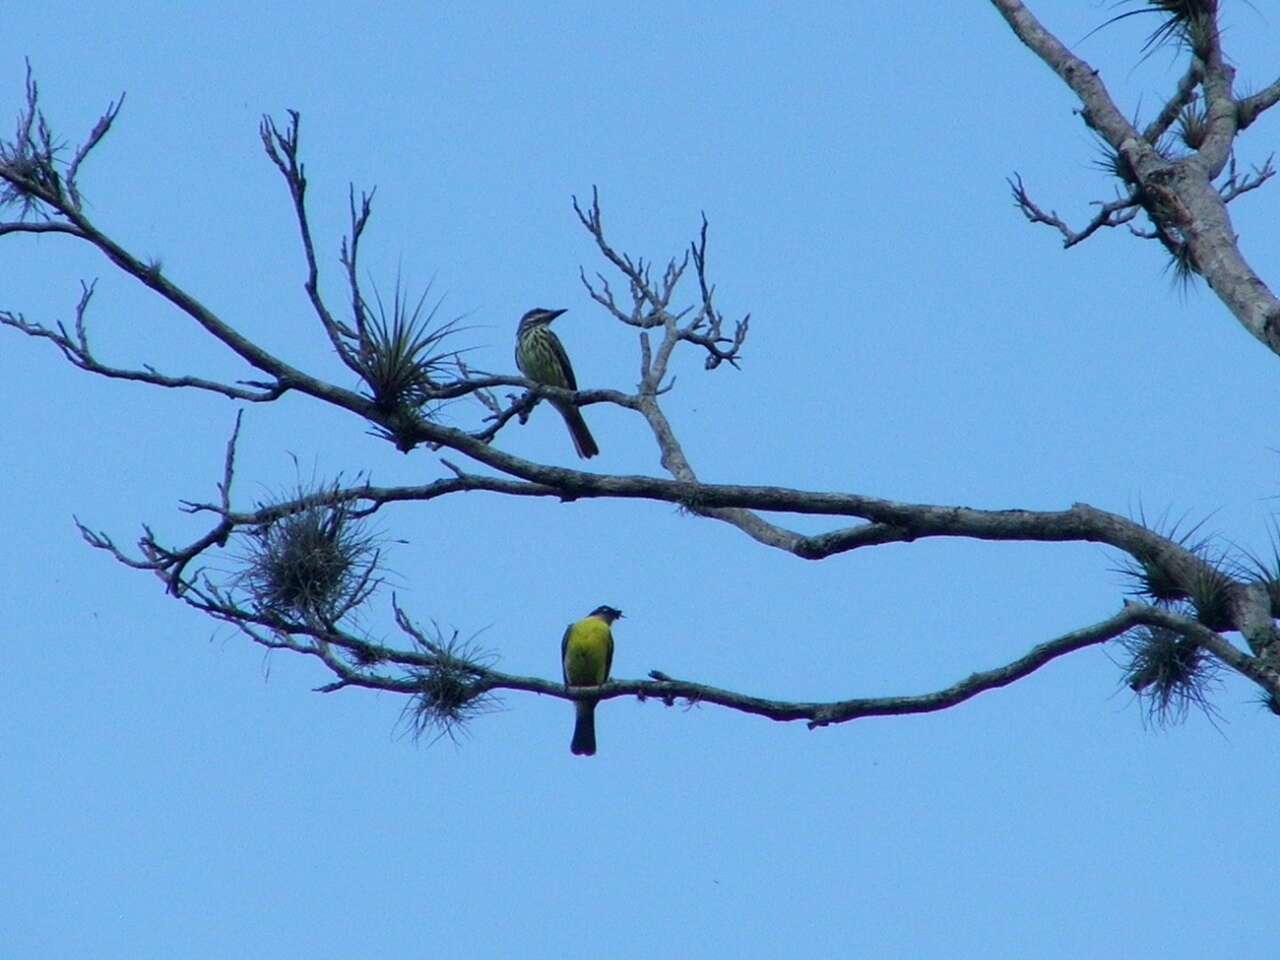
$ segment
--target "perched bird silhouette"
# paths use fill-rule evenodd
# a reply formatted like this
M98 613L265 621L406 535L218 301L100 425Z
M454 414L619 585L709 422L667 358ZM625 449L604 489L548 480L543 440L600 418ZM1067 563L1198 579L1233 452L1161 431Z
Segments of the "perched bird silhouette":
M587 617L572 624L565 630L561 650L564 681L567 686L598 686L608 681L614 650L611 623L624 616L621 611L603 604L593 610ZM571 752L576 755L594 755L596 751L595 725L594 720L597 700L579 700L575 702L576 720L571 745Z
M566 311L534 308L521 317L516 336L515 359L519 370L529 379L539 383L571 390L577 390L576 378L568 356L559 338L550 329L550 323ZM577 406L570 401L554 398L547 398L563 418L570 433L577 453L583 459L598 455L599 449Z

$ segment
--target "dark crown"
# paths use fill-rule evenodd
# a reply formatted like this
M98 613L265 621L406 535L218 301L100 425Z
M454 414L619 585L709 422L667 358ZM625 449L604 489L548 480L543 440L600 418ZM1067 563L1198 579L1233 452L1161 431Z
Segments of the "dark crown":
M564 309L556 310L552 310L544 308L534 308L525 313L521 319L520 323L521 327L533 324L544 323L549 323L557 317L566 312Z

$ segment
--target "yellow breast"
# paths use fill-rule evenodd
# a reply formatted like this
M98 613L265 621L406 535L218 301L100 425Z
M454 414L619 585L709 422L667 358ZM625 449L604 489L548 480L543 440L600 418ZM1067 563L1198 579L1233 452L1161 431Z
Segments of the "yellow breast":
M607 678L608 666L611 659L613 644L610 626L597 618L588 618L569 627L564 649L564 672L567 683L575 686L602 684Z

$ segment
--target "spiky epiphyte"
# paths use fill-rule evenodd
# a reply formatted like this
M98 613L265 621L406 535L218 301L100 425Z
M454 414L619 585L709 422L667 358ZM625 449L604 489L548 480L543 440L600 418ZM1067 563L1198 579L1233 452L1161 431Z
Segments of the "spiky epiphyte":
M1159 605L1168 606L1188 599L1189 595L1186 589L1177 583L1160 564L1151 560L1143 560L1137 561L1126 558L1125 564L1118 571L1131 580L1131 585L1128 591L1131 595L1141 597Z
M1126 4L1138 7L1106 20L1103 27L1139 14L1151 13L1161 17L1161 23L1149 34L1142 49L1148 54L1168 43L1184 45L1203 60L1213 44L1218 4L1218 0L1122 0Z
M1205 560L1206 566L1196 569L1191 576L1189 586L1189 598L1194 610L1196 619L1212 630L1232 629L1231 609L1232 595L1232 580L1205 557L1201 551L1201 559ZM1220 557L1217 562L1222 562Z
M308 505L276 518L244 535L244 568L235 581L246 594L253 608L311 621L334 623L364 601L380 583L378 537L367 530L363 520L353 516L349 504L325 497L337 497L337 484L328 490L309 493L300 489L294 502L311 501Z
M1280 520L1272 516L1269 533L1271 553L1269 558L1245 549L1241 572L1242 576L1264 585L1267 591L1272 618L1280 619Z
M1149 602L1195 616L1215 630L1223 623L1230 592L1230 578L1221 572L1225 559L1212 534L1201 534L1205 519L1188 524L1186 515L1170 524L1165 513L1149 522L1144 509L1139 507L1135 522L1196 556L1202 563L1189 571L1182 569L1176 572L1161 562L1158 555L1125 556L1116 571L1130 582L1128 593Z
M433 397L433 387L444 380L459 352L440 349L444 340L458 331L455 320L432 327L439 303L423 314L429 287L411 307L398 280L389 310L375 290L375 304L361 303L357 364L360 374L368 386L370 398L383 413L416 413Z
M1166 268L1172 276L1175 287L1185 292L1194 284L1199 274L1190 246L1184 240L1178 239L1165 245L1169 256Z
M1158 605L1175 609L1196 619L1213 630L1231 629L1232 579L1218 569L1201 548L1194 551L1205 564L1192 569L1184 580L1177 580L1156 561L1130 561L1119 571L1133 581L1128 593Z
M1198 150L1203 144L1207 135L1208 125L1206 111L1200 104L1192 103L1184 107L1178 116L1178 134L1185 145L1193 150Z
M1219 664L1197 644L1175 632L1161 627L1143 626L1119 638L1131 657L1124 674L1125 683L1143 700L1147 720L1159 726L1167 726L1184 721L1190 707L1197 706L1212 719L1217 715L1207 696L1208 688L1218 680Z
M58 155L64 148L63 144L55 141L51 130L39 106L39 91L28 61L26 73L26 105L19 115L13 140L0 140L0 165L9 174L0 183L0 206L18 205L21 219L33 214L43 217L48 215L41 207L41 193L61 201L65 197L61 178L56 166L59 162Z
M385 662L389 659L389 651L383 646L369 642L357 646L346 648L343 652L354 665L366 667Z
M469 720L495 708L496 700L477 680L484 669L481 660L490 659L474 645L460 641L456 632L451 637L416 643L432 660L431 664L411 670L418 685L418 692L404 710L403 715L416 739L428 736L431 742L445 736L455 739Z
M1099 154L1092 164L1098 169L1132 186L1136 186L1139 182L1137 174L1125 155L1112 148L1104 141L1100 141Z

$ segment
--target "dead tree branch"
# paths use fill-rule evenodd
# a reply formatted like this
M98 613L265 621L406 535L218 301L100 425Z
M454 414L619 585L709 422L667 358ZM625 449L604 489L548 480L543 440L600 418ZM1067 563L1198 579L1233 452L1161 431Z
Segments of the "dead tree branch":
M1131 195L1106 203L1098 203L1100 210L1082 230L1074 231L1052 211L1046 212L1031 200L1020 175L1016 174L1007 180L1011 189L1015 203L1030 222L1048 225L1058 230L1064 237L1063 246L1067 248L1081 242L1103 227L1115 227L1131 222L1141 208L1137 200Z
M401 488L335 481L245 509L232 503L239 416L227 445L215 502L184 502L182 510L210 521L207 531L185 544L162 543L148 526L130 552L108 534L79 524L84 540L130 567L154 573L172 594L265 647L314 657L335 677L323 690L364 687L408 694L416 705L415 724L451 729L502 689L577 699L628 696L712 703L749 713L821 726L866 716L930 712L1025 677L1054 659L1144 625L1172 631L1280 698L1276 575L1250 579L1228 571L1178 538L1082 503L1060 511L986 510L772 486L702 483L662 407L675 351L688 343L703 356L706 370L740 365L751 320L727 321L708 268L708 219L686 251L655 271L654 262L621 252L606 235L597 190L585 209L574 197L573 208L615 278L579 271L588 294L616 321L637 331L640 381L634 393L599 387L572 391L470 368L444 340L461 332L454 321L438 324L425 294L411 298L397 285L389 304L363 293L357 266L374 194L348 191L350 227L337 257L346 274L350 318L328 308L319 292L320 269L306 205L307 181L299 150L300 117L294 110L283 127L265 117L259 130L266 154L286 180L303 249L306 295L330 348L363 383L362 392L315 378L263 348L164 275L159 265L138 259L84 214L78 178L84 161L118 119L120 102L112 103L66 166L28 75L27 100L15 140L0 145L0 204L19 207L18 219L0 224L0 237L57 231L91 245L263 377L232 382L105 364L92 350L86 320L95 285L83 282L72 322L43 326L14 311L0 312L0 323L55 345L68 361L87 372L169 388L186 387L244 401L271 402L293 391L345 410L403 451L449 449L472 462L440 461L438 479ZM464 492L558 499L629 499L671 504L730 525L761 543L811 561L874 546L940 537L1006 541L1103 543L1123 552L1150 580L1158 577L1176 609L1129 603L1118 615L1037 646L1018 659L930 694L809 704L766 700L654 673L648 681L614 681L585 693L552 681L501 674L455 635L420 628L393 602L401 648L352 627L353 614L381 585L382 544L361 523L392 504L427 501ZM1274 174L1270 163L1212 189L1224 136L1237 130L1222 110L1229 71L1214 47L1203 52L1145 135L1158 136L1201 89L1207 102L1205 141L1196 163L1168 160L1115 110L1099 78L1040 27L1020 2L994 0L1014 28L1080 95L1088 121L1133 171L1124 196L1106 204L1079 233L1031 201L1019 177L1009 183L1026 217L1055 227L1070 247L1103 227L1125 225L1144 209L1171 250L1186 245L1196 266L1217 285L1216 268L1200 258L1219 248L1211 232L1225 223L1225 201L1257 188ZM605 402L639 415L653 437L666 476L616 476L560 467L516 456L496 445L505 427L543 397L584 406ZM466 428L447 427L435 413L441 404L476 396L484 414ZM831 518L829 530L804 535L783 525L787 515ZM210 562L222 550L235 572L220 578ZM1233 629L1245 637L1247 654L1222 637ZM693 276L697 290L684 302L680 282ZM1219 206L1204 214L1203 185ZM499 401L501 387L524 390Z
M1099 72L1064 46L1020 0L991 0L1017 38L1033 51L1079 97L1081 118L1107 145L1125 196L1119 203L1138 202L1154 226L1138 235L1157 238L1166 247L1182 275L1199 274L1245 328L1274 353L1280 354L1280 302L1245 259L1239 248L1225 202L1247 192L1230 185L1220 191L1213 184L1230 162L1239 133L1280 97L1276 84L1255 96L1237 99L1234 93L1235 70L1221 48L1217 4L1156 4L1151 8L1166 18L1152 38L1176 41L1188 52L1189 64L1160 113L1141 133L1119 111ZM1056 217L1036 207L1015 182L1015 198L1027 219L1052 226L1067 238L1068 246L1111 222L1119 210L1103 208L1088 228L1076 234ZM1197 95L1203 102L1194 124L1194 136L1184 136L1191 152L1178 156L1159 140L1179 116L1184 116Z

